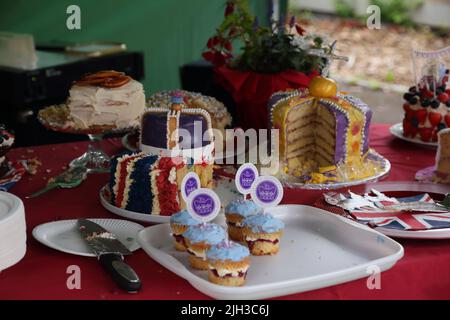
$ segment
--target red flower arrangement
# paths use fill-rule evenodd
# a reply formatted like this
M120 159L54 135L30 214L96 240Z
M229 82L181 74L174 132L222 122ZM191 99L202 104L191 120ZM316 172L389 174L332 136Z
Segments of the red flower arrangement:
M216 34L207 40L206 49L203 53L203 58L214 65L216 78L219 84L231 93L237 105L240 126L244 128L266 128L268 124L268 118L266 105L269 98L274 92L291 88L307 87L311 79L320 74L327 64L327 59L311 52L321 52L325 55L331 53L333 47L323 37L309 34L296 21L295 17L290 18L288 25L282 18L280 22L270 19L270 26L264 26L260 25L258 18L251 15L249 9L248 0L233 0L227 2L224 21L217 29ZM238 43L243 43L240 54L234 54L234 45Z

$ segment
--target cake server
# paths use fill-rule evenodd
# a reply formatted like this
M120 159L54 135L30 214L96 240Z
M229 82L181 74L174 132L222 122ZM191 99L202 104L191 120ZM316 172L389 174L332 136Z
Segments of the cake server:
M59 175L55 177L49 179L47 185L42 189L36 192L31 195L25 198L34 198L39 196L53 189L58 188L74 188L78 186L86 179L88 171L85 167L74 167L65 171Z
M130 250L126 247L117 239L115 235L109 232L99 225L91 221L84 219L78 219L78 229L82 237L91 249L93 253L97 256L100 263L108 272L119 287L124 290L130 293L136 293L141 287L141 282L135 271L123 261L125 255L131 255Z

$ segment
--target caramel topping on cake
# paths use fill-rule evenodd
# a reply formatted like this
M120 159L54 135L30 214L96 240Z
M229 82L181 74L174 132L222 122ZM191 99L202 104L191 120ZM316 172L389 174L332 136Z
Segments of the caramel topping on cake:
M117 88L122 86L126 84L131 81L131 77L125 75L124 73L115 71L102 71L95 73L86 75L78 81L75 82L75 85L84 86L96 86L106 88Z

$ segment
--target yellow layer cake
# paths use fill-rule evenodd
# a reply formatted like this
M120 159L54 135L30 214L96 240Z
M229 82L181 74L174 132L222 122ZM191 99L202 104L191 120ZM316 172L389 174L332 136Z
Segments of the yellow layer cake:
M334 168L339 165L358 167L363 165L363 160L369 149L369 128L372 112L368 106L359 100L351 96L337 93L320 95L320 91L315 88L300 90L279 92L274 94L269 101L269 107L271 115L271 127L280 130L280 158L284 171L288 174L303 177L311 176L312 173L320 172L325 168ZM316 84L322 81L321 86L329 79L317 78Z

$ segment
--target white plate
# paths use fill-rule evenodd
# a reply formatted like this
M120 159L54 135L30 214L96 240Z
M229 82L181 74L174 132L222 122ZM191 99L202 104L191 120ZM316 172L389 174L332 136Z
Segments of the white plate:
M400 191L417 192L441 194L445 195L445 194L450 192L450 188L446 185L430 183L406 182L384 182L367 186L365 192L370 192L371 189L375 189L381 192L391 192ZM396 238L415 239L450 239L450 228L415 231L407 231L395 230L379 227L376 230L388 236Z
M419 139L410 138L403 135L403 125L402 123L398 123L390 127L390 130L391 134L400 139L416 144L424 146L438 147L438 143L436 142L426 142L422 141Z
M26 231L25 212L23 203L19 198L12 194L0 191L0 271L10 267L20 261L26 253L26 241L27 240Z
M7 257L13 256L17 255L18 251L20 251L23 246L26 246L26 237L25 239L21 239L21 241L19 241L10 246L1 252L0 253L0 261L2 261Z
M164 216L148 214L141 213L130 211L125 209L119 208L113 205L106 199L105 194L105 189L109 186L105 185L100 191L100 201L104 208L112 213L125 218L143 222L152 223L168 223L170 220L170 216ZM234 180L230 181L221 178L218 182L215 191L218 194L222 204L222 207L224 207L233 199L239 197L243 197L238 192L235 187Z
M72 220L65 220L46 223L38 226L34 228L32 234L35 239L48 247L64 252L82 256L95 257L91 250L81 237L79 232L76 227L77 225L77 219ZM132 252L140 248L140 247L136 240L137 235L144 227L136 223L124 220L112 219L88 219L98 224L114 235Z
M444 239L450 239L450 228L442 229L421 230L417 231L407 231L395 230L386 228L378 227L376 230L390 237L396 238L411 239L435 240Z
M0 191L0 233L4 231L9 229L9 228L18 224L25 225L25 221L24 206L22 200L16 196L10 193Z
M186 280L194 287L205 294L217 299L263 299L308 291L338 284L369 276L374 268L384 271L392 267L403 255L403 248L400 244L376 231L344 218L313 207L297 205L287 205L271 209L271 213L280 218L287 224L280 245L280 251L276 256L262 257L252 257L246 284L242 287L226 287L210 283L207 279L207 273L203 271L195 271L189 267L186 253L181 253L174 250L168 224L152 226L141 231L138 236L138 240L145 252L157 262Z
M1 243L0 250L0 262L4 255L10 254L12 251L25 244L27 239L25 230L18 235L11 236L11 238L9 239L4 240L0 240L2 244Z
M13 266L21 260L22 260L26 253L26 245L25 243L14 249L14 252L11 253L0 258L0 271L1 271Z

